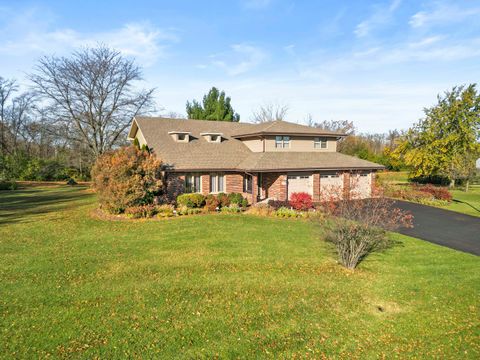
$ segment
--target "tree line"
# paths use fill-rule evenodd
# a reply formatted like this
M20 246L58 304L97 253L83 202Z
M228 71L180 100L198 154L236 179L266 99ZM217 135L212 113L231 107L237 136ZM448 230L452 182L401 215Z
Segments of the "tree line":
M27 77L31 85L26 89L21 89L16 81L0 77L0 179L47 180L63 180L72 177L78 180L87 180L90 175L90 169L97 157L112 149L126 144L126 134L132 118L137 115L150 115L158 112L153 97L155 89L144 89L139 86L143 79L142 70L131 60L124 57L118 51L100 45L75 52L68 57L46 56L39 59L33 70ZM438 97L437 105L424 109L424 118L407 131L392 130L385 134L367 134L359 133L352 122L347 120L315 122L310 115L306 120L310 126L347 133L348 137L339 142L338 150L343 153L379 163L392 170L408 169L415 178L431 179L435 177L445 179L451 182L468 181L475 173L475 161L480 155L480 97L474 84L466 86L458 86ZM187 119L240 122L240 115L233 109L231 98L213 86L201 101L194 100L186 102ZM289 106L277 103L269 103L261 106L253 112L251 121L258 123L285 119ZM168 113L170 117L182 118L182 114Z

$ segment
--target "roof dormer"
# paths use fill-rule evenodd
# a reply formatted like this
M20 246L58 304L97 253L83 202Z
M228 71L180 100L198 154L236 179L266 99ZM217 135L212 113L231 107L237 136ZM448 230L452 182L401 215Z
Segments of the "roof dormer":
M209 132L203 132L199 134L204 137L207 142L216 143L221 143L223 137L223 133Z
M180 131L169 131L168 134L172 137L174 141L179 142L188 143L190 140L191 133L190 132Z

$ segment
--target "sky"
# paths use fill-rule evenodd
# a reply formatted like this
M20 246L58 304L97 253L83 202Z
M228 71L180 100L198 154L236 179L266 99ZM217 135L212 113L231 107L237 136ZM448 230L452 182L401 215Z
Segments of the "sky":
M456 85L480 82L480 1L447 1L437 0L415 1L308 1L276 0L186 1L90 1L10 1L0 0L0 77L17 79L23 86L28 87L27 73L31 72L40 57L46 55L66 56L83 47L103 43L118 50L142 67L144 80L139 86L156 89L155 96L160 112L175 112L185 114L186 100L200 99L213 85L225 91L232 99L232 105L241 116L241 121L250 121L253 111L262 105L274 103L290 107L286 120L304 124L309 115L317 122L325 120L351 120L360 132L385 132L392 129L406 129L421 118L423 108L434 105L438 95Z

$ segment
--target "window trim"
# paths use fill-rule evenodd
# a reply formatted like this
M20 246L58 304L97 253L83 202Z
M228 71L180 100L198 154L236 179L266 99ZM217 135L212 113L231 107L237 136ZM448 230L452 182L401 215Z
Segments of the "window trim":
M202 183L201 174L189 173L185 174L184 187L184 192L187 193L201 193L202 191ZM196 189L196 180L198 177L198 189ZM188 180L190 180L191 184L191 189L188 185Z
M248 174L244 174L243 179L243 189L242 189L244 193L252 194L253 192L253 176Z
M315 137L314 140L314 149L327 149L328 147L328 139L325 137Z
M211 173L209 176L210 181L209 188L209 193L213 193L216 194L224 192L226 192L226 185L225 174L221 173ZM222 187L222 189L218 189L220 188L219 184L221 183ZM212 179L215 178L213 182Z
M288 135L276 135L275 138L275 148L278 149L286 149L290 148L291 137Z

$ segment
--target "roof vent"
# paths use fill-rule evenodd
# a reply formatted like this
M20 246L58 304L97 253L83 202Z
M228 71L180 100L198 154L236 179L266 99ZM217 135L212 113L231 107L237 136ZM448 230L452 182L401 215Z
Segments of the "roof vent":
M208 132L204 132L199 134L204 137L207 142L215 143L219 143L221 142L223 138L223 134L222 133Z
M179 142L183 142L187 143L190 141L190 137L191 133L190 132L180 131L171 131L167 133L172 137L174 141Z

